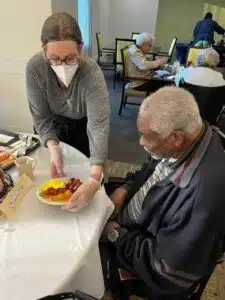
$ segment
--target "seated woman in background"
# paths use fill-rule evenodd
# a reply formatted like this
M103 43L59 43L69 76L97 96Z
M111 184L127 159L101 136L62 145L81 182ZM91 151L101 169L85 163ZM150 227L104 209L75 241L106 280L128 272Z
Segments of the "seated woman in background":
M175 80L177 86L179 86L182 81L188 83L195 85L209 87L214 87L225 86L225 81L222 74L214 69L219 63L220 62L220 58L218 53L212 48L207 48L209 49L201 50L199 53L196 59L196 63L197 67L190 67L183 70L178 73L177 74Z
M166 64L167 58L161 58L153 61L149 60L148 55L152 47L153 42L154 38L150 33L141 33L136 40L136 44L131 46L128 50L128 71L129 77L140 78L140 80L131 80L128 86L141 91L147 91L150 89L150 85L149 81L146 82L146 79L149 80L152 79L154 70ZM154 89L153 85L151 89Z

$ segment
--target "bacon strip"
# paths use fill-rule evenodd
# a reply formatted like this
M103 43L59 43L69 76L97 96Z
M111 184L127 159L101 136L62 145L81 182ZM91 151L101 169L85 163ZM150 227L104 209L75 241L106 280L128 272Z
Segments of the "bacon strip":
M70 193L74 193L79 187L82 183L79 178L71 178L67 184L66 182L66 187L64 188L58 188L56 189L51 187L46 190L42 192L41 191L41 196L45 197L49 197L57 195L61 193L65 193L68 190L72 192Z

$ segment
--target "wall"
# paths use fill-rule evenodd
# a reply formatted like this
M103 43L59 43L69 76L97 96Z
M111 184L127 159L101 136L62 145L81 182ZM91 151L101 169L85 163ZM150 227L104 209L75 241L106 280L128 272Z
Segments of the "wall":
M27 61L32 55L40 50L40 34L42 25L47 16L51 14L51 2L47 0L32 1L28 0L20 0L15 10L15 0L7 0L1 7L1 14L0 23L1 33L0 62L0 97L1 101L0 120L0 128L6 128L11 130L32 131L32 122L27 104L25 85L25 66Z
M110 34L110 19L111 13L110 15L111 5L112 0L99 0L99 22L100 32L102 33L105 46L111 43L112 43L111 37Z
M96 37L96 32L101 32L103 36L103 45L108 46L112 45L115 41L116 37L126 38L130 38L132 32L142 32L146 31L150 32L154 34L157 16L158 4L158 0L92 0L92 55L94 58L97 54Z
M161 45L164 51L168 50L170 44L173 37L177 36L179 40L183 41L192 39L193 29L198 20L200 20L203 16L204 7L204 3L209 3L222 6L225 6L225 0L190 0L186 1L176 0L159 0L158 14L156 28L156 44Z
M111 0L110 15L110 35L112 39L118 37L127 38L131 37L131 32L151 32L154 36L157 16L158 6L158 0L115 0Z

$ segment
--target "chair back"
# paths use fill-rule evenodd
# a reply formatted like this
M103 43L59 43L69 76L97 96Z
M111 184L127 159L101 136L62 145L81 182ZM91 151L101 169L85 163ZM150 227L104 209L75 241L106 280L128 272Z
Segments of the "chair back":
M125 82L129 80L128 65L128 59L129 55L128 52L129 46L127 46L122 49L121 50L121 54L123 69L123 81Z
M174 37L171 43L168 54L169 56L169 62L171 59L176 46L178 38L177 40L177 37Z
M183 82L180 86L192 93L195 98L199 108L200 113L202 118L209 122L210 125L216 125L217 123L217 119L221 111L223 106L225 103L224 94L225 96L225 86L217 87L209 87L199 86Z
M96 36L97 46L98 52L100 55L100 51L101 52L103 47L102 40L102 35L99 31L97 34L96 32Z
M116 45L115 50L116 48L115 63L117 65L122 65L123 63L121 53L121 49L125 48L127 46L129 47L130 46L134 44L135 44L135 40L129 39L116 38L116 42L115 40Z
M196 66L196 59L199 53L202 49L203 48L195 47L190 47L187 55L186 62L186 67L192 66ZM205 47L204 49L206 49Z
M132 32L131 39L136 41L137 38L140 33L134 32Z

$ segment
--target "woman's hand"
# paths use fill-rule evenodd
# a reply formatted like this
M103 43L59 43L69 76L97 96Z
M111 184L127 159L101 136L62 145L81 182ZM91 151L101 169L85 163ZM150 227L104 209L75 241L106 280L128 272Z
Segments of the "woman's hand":
M67 210L71 212L77 212L79 211L88 205L89 201L91 200L99 189L100 187L100 182L97 180L91 177L88 178L88 179L83 182L83 183L76 191L72 196L67 204L63 206L63 209Z
M48 147L50 154L50 158L51 162L50 169L51 177L53 178L62 177L66 177L66 175L63 169L63 160L61 150L59 146L60 145L54 145L55 144L48 146Z

